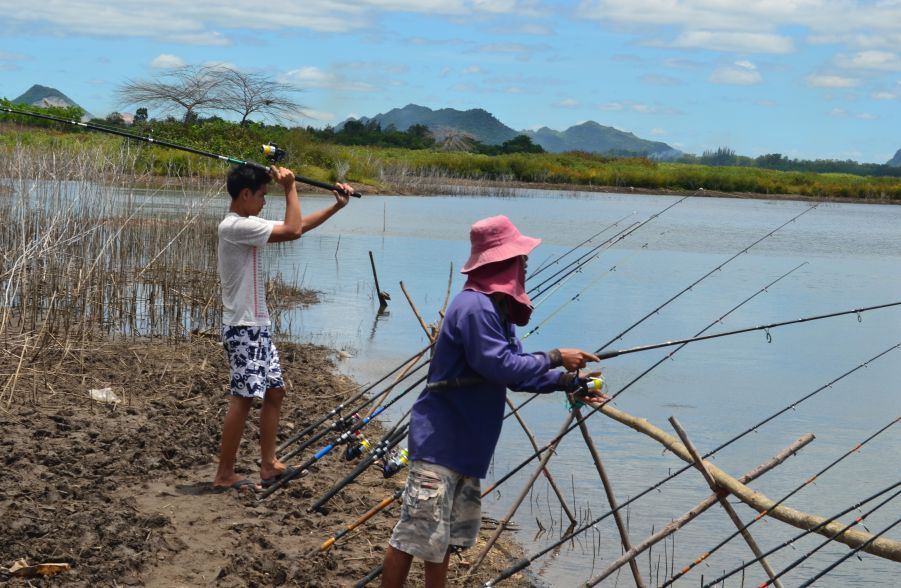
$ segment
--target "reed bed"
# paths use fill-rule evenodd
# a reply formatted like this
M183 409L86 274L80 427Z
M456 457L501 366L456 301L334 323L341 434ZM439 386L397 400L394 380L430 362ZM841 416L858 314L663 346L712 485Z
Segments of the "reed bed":
M0 152L0 324L0 409L20 400L16 395L51 390L59 374L88 373L87 364L102 362L105 355L121 357L120 349L151 341L158 344L190 342L195 337L217 336L222 312L216 258L216 227L228 200L219 186L213 188L205 172L178 178L179 190L144 189L151 179L136 170L137 153L124 148L111 149L108 143L88 146L39 149L24 145ZM282 306L311 300L309 295L278 279L269 285L273 295L273 317L277 322Z

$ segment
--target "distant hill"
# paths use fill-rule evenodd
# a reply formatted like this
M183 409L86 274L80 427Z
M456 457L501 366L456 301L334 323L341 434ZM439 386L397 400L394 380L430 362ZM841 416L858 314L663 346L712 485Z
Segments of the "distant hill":
M378 114L371 118L363 117L357 120L364 123L375 121L379 123L383 129L393 126L398 130L405 131L411 126L418 124L424 125L435 131L448 128L457 130L473 136L481 142L487 144L501 144L521 134L502 123L491 114L482 109L473 109L464 111L448 108L436 110L421 106L410 104L402 108L394 109L382 114Z
M628 154L626 153L644 154L657 159L676 159L683 154L665 143L641 139L630 132L626 132L590 121L574 126L562 132L543 127L536 131L524 131L534 142L540 145L547 151L553 152L572 151L583 151L599 153Z
M10 102L18 104L26 104L34 106L69 107L74 106L84 109L59 90L53 88L35 84L24 93Z
M556 152L579 150L596 153L627 153L646 154L651 157L663 159L675 159L683 154L665 143L644 140L631 133L625 132L590 121L570 128L561 132L544 127L536 131L517 131L505 125L490 113L482 109L473 109L464 111L448 108L436 110L413 104L373 116L356 119L364 123L372 121L378 122L383 129L393 126L401 132L416 124L425 125L438 134L443 130L452 129L468 134L485 144L498 145L522 134L528 136L547 151ZM343 127L343 122L337 128Z
M901 167L901 148L896 153L892 159L886 163L890 166Z

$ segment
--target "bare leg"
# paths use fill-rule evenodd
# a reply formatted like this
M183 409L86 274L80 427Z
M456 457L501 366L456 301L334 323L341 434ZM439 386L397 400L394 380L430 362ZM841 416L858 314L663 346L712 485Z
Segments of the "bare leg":
M262 479L272 478L285 470L286 466L276 459L276 438L282 405L285 394L284 388L271 388L266 391L263 401L260 416L260 438L261 460L260 474Z
M224 419L220 449L218 468L213 482L214 486L229 486L242 479L235 471L236 457L253 399L235 396L231 396L228 412Z
M381 576L381 588L400 588L404 585L413 560L412 555L396 549L389 545L387 549L383 564L383 570Z
M437 563L429 562L425 562L424 566L425 572L425 584L426 588L444 588L446 584L448 566L449 562L450 550L445 555L443 562Z

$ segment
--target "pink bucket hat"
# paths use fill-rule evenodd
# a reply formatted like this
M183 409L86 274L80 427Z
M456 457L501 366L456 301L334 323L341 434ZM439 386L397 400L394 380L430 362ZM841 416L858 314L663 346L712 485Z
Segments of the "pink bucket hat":
M478 221L471 226L470 236L471 246L471 255L460 271L464 274L484 265L513 258L520 255L528 255L537 245L541 243L541 239L524 236L519 231L505 215L499 215Z

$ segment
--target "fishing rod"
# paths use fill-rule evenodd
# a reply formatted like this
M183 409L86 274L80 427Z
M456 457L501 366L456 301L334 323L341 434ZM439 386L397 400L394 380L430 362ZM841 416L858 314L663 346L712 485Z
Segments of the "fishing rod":
M672 340L660 343L638 346L626 349L606 352L597 352L596 354L601 360L616 357L622 355L678 345L685 345L691 343L762 330L767 331L774 328L853 314L897 306L901 305L901 301L866 307L795 319L729 331L676 340ZM768 335L768 341L772 338Z
M353 413L335 421L331 425L303 442L284 455L279 458L283 461L294 457L302 452L306 448L315 443L333 431L345 431L363 418L360 415L363 409L376 400L379 396L373 395L360 405L356 409ZM429 361L425 361L409 372L408 376L411 375L427 365ZM392 384L388 391L404 379L403 378ZM371 414L368 418L375 416Z
M365 523L379 512L400 498L403 493L403 488L399 488L392 496L387 497L368 511L362 515L352 523L328 539L320 546L319 551L324 552L331 548L334 544L348 533Z
M247 166L269 172L271 167L255 162L218 154L162 140L156 139L151 136L143 136L117 129L80 121L58 117L47 114L20 110L0 105L0 112L43 119L119 136L151 144L170 148L210 158L221 160L231 164ZM298 182L358 198L362 197L362 193L354 191L348 193L335 185L295 174L295 180ZM276 145L270 143L261 146L261 151L271 163L275 163L287 157L287 152Z
M720 323L731 314L749 302L757 296L765 292L774 285L783 279L808 263L805 261L772 281L739 303L715 320L699 331L695 336L700 336L707 330ZM653 364L610 397L611 401L617 397L630 387L681 349L685 343ZM525 401L505 415L504 419L517 413L520 409L537 396L537 394ZM538 455L534 455L525 462L519 465L513 472L514 473L518 471ZM501 481L507 478L506 475Z
M365 471L376 461L387 455L390 451L406 437L410 423L405 424L390 434L371 451L366 456L354 470L329 490L312 505L308 508L307 512L321 511L323 506Z
M755 515L750 521L740 527L711 549L702 554L659 587L664 588L671 585L734 538L746 530L755 523L763 518L771 511L781 505L804 488L811 484L820 476L824 474L849 456L859 451L862 447L900 421L901 417L896 417L889 424L882 427L878 431L859 443L823 468L789 492L771 506ZM774 582L775 578L769 578L768 583Z
M612 344L634 329L674 301L689 291L711 275L718 271L741 255L786 226L817 207L814 205L801 212L744 248L702 276L682 290L633 323L628 327L599 348L594 354L597 355ZM512 410L517 411L538 396L534 395ZM656 217L675 205L675 204L661 211ZM505 415L505 419L510 416L512 412ZM683 201L687 196L676 203Z
M792 545L798 540L826 526L852 511L860 509L863 505L901 486L901 480L891 485L826 519L815 526L796 535L762 554L763 558ZM824 546L855 525L860 524L871 514L901 495L901 489L896 492L875 506L867 512L856 518L832 536L828 538L818 546L800 557L776 574L775 580L782 576L811 556ZM753 560L746 562L727 573L703 585L703 588L710 588L757 562L762 557L758 557ZM764 588L772 582L768 580L757 588Z
M866 542L852 550L812 578L800 585L799 588L805 588L811 585L817 580L825 575L840 565L845 561L867 547L883 535L899 524L901 521L901 517L893 523L886 527L881 531L875 534Z
M593 235L584 240L553 260L546 264L541 265L531 274L533 278L550 267L558 263L563 259L584 245L590 242L608 230L620 224L620 223L636 213L633 212L610 224Z
M571 262L538 284L529 291L530 296L533 291L541 289L545 284L580 262L586 257L591 255L609 242L610 246L630 235L643 226L654 220L672 208L682 203L692 195L688 195L681 198L640 222L634 223L616 235L604 242L596 246L572 262Z
M305 470L331 452L335 447L352 439L355 432L362 428L420 384L425 381L427 376L422 376L397 396L376 409L368 416L356 421L352 428L344 432L332 442L319 450L301 466L291 469L261 493L258 499L263 500L280 488L299 475Z
M531 563L562 545L576 536L591 528L612 514L614 510L622 509L655 490L686 471L695 467L693 464L687 464L680 469L622 503L615 509L609 511L564 536L558 541L535 554L519 560L504 570L494 578L484 585L488 587L493 586L499 582L528 567ZM870 364L886 355L901 346L899 342L840 375L824 385L818 388L779 410L743 431L702 456L702 459L706 459L789 411L861 369L865 368ZM593 405L592 410L583 417L583 421L596 412L600 411L606 403ZM566 433L577 426L573 425Z

